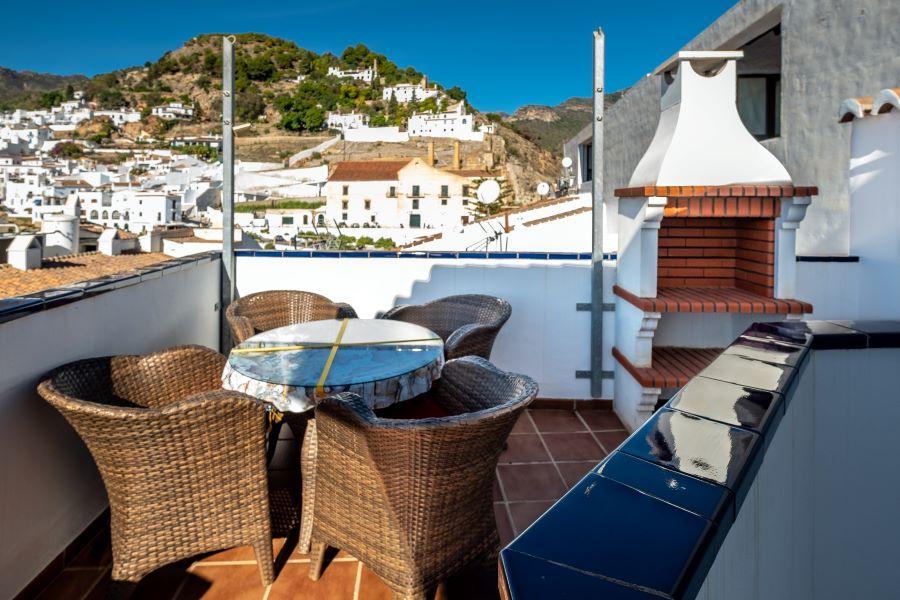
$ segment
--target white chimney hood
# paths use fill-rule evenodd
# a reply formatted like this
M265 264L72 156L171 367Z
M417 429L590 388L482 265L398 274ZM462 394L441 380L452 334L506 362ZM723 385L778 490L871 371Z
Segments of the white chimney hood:
M651 186L708 186L738 184L766 184L791 185L791 177L780 161L758 142L742 123L736 106L736 60L743 57L743 52L703 52L679 52L663 74L660 119L651 143L632 175L628 187Z

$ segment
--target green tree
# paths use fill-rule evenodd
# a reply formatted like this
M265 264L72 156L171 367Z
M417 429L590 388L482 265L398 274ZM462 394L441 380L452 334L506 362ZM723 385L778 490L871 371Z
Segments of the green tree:
M242 121L248 121L255 120L265 112L266 104L264 99L259 93L252 91L237 94L235 106L235 112L238 119Z
M466 92L462 90L459 86L453 86L445 91L446 95L452 99L458 101L465 100L467 96Z

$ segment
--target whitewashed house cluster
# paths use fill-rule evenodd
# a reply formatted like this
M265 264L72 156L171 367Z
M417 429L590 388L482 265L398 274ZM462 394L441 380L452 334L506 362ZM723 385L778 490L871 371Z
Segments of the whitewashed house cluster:
M428 98L439 97L440 91L436 87L432 88L428 87L427 77L423 77L422 81L416 84L404 83L400 83L393 86L386 86L382 92L382 99L389 102L392 98L401 104L406 104L414 101L420 102Z
M378 73L377 60L372 67L354 70L346 70L333 66L329 67L328 71L328 75L340 78L346 78L371 83L377 79Z
M408 120L407 129L410 137L448 137L465 141L484 141L484 132L476 130L474 116L467 113L464 102L458 102L443 112L433 113L415 113Z
M369 127L370 118L368 114L353 112L348 113L332 112L328 112L326 116L326 124L329 129L344 131L351 129L359 129Z
M194 112L193 106L187 105L181 102L169 102L169 103L151 108L151 114L165 120L189 120L193 118Z

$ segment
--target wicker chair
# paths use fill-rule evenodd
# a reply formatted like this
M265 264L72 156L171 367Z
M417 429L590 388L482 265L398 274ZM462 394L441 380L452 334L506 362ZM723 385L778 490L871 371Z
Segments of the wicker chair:
M136 582L156 568L200 553L243 545L253 545L264 587L273 581L274 575L265 453L266 413L263 403L249 396L222 390L220 378L226 358L200 346L184 346L142 356L123 356L88 359L68 364L51 373L38 387L39 394L61 413L84 440L98 467L110 500L113 562L112 579L117 582Z
M471 355L489 359L494 341L501 328L511 315L511 306L506 300L484 295L471 294L450 296L420 305L405 305L396 307L383 314L381 318L398 320L421 325L433 331L443 339L445 344L445 356L448 360Z
M381 419L355 394L341 394L323 401L317 408L318 454L310 578L316 580L322 575L327 547L342 549L355 556L386 582L398 598L429 598L444 580L468 565L480 561L495 565L499 541L492 504L492 487L497 464L506 439L520 414L537 393L537 385L529 377L502 372L484 359L472 356L449 361L430 395L452 416L414 420Z
M230 326L235 343L239 343L258 333L279 327L311 321L341 318L357 318L353 308L347 304L334 302L323 296L314 293L294 290L275 290L256 293L245 296L233 302L226 311L226 318Z

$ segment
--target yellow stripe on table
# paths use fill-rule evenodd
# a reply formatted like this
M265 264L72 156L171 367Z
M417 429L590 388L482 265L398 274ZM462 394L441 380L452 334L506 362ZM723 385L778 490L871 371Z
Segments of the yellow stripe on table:
M324 366L316 387L316 391L318 395L324 394L324 385L340 345L348 324L349 319L344 317L328 357Z

